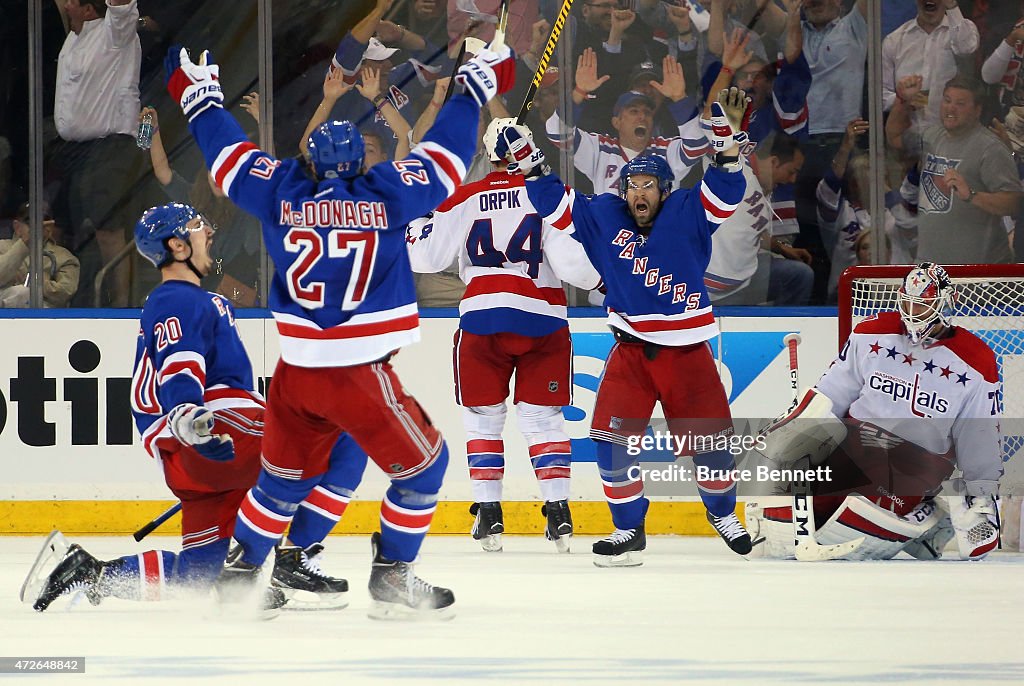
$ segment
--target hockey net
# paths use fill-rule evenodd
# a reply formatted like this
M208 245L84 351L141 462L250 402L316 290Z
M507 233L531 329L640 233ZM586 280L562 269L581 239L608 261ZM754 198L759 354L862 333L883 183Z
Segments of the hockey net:
M945 267L955 285L957 297L954 323L975 333L993 349L999 366L1000 380L999 394L1003 409L1003 460L1008 461L1024 447L1024 432L1020 427L1024 413L1024 264L1009 265L962 265ZM904 277L913 266L856 266L845 271L839 283L839 343L841 348L855 325L877 312L897 310L897 291ZM1014 467L1020 467L1024 459L1022 451Z

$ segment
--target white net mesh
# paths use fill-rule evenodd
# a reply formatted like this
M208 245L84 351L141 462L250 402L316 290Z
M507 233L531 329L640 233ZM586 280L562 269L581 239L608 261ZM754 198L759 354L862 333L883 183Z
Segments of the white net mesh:
M1019 420L1024 417L1024 298L1024 276L1001 277L981 275L957 276L954 269L950 269L957 295L954 323L972 331L987 343L994 351L999 365L1000 377L1000 398L1003 408L1004 423L1003 452L1004 461L1009 460L1024 444L1024 435L1019 435ZM840 311L840 317L849 316L851 328L867 317L881 311L897 310L896 294L903 276L861 277L855 275L851 283L851 305L849 314ZM903 275L912 268L905 267ZM976 266L976 272L984 269Z

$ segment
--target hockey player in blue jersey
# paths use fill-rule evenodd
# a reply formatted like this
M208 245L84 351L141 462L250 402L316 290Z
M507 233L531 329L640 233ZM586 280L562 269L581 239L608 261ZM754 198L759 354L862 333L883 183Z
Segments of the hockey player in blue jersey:
M196 65L182 48L172 48L167 57L168 91L181 105L216 183L238 206L262 220L266 246L275 265L269 303L280 335L281 358L271 384L263 449L263 471L240 507L233 546L217 584L224 598L241 596L256 583L260 566L327 462L332 443L345 430L393 480L381 505L381 532L372 536L373 560L370 580L371 616L385 618L422 614L448 616L455 597L450 590L431 586L414 575L412 567L433 516L448 458L445 442L418 403L402 387L389 361L396 350L419 339L415 293L405 242L405 224L433 210L460 185L475 148L479 110L492 97L512 87L515 59L507 47L495 45L495 51L484 50L460 68L456 77L461 89L441 110L434 125L406 159L377 165L363 173L364 143L350 122L326 122L310 135L307 146L313 179L299 160L277 160L247 141L239 124L223 109L218 70L205 51Z
M565 187L555 175L536 174L526 185L529 198L541 216L558 228L572 227L606 283L608 320L617 342L609 355L599 385L590 434L597 444L598 465L616 531L592 547L597 567L640 565L646 544L644 520L648 505L637 468L637 457L627 454L626 445L645 432L656 401L661 403L671 432L678 437L707 437L686 447L697 468L696 481L709 521L734 552L747 554L752 542L734 512L736 499L732 478L733 458L722 446L733 433L729 404L707 341L719 334L702 279L710 258L712 233L742 200L746 186L740 166L741 123L750 100L736 88L724 91L708 107L714 161L698 187L671 192L672 172L664 158L642 155L622 167L618 198L610 194L584 197ZM508 149L524 169L542 164L544 154L530 149L529 141L510 128L503 133Z
M209 589L220 571L235 524L237 508L259 476L265 405L262 395L254 391L252 367L237 330L233 309L225 297L204 290L199 283L211 270L214 231L209 221L188 205L174 203L148 209L135 227L135 241L140 254L160 270L162 282L149 296L141 314L130 402L144 448L162 467L167 486L182 503L182 552L154 550L101 562L77 545L72 545L39 589L33 608L42 612L59 596L78 588L96 605L106 596L139 600L160 600L169 588ZM366 457L350 438L343 437L334 449L331 468L323 475L292 523L286 544L279 547L272 582L275 589L264 600L272 607L282 605L286 597L308 608L339 608L347 604L347 581L325 575L319 568L320 541L331 531L361 478Z

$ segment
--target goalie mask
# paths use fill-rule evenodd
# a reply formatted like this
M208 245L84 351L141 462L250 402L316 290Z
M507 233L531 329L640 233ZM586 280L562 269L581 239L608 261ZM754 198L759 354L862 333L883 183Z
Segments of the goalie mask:
M953 309L955 302L955 288L946 271L940 266L930 262L923 262L906 276L897 294L897 302L901 319L913 344L918 344L927 339L935 338L947 327L952 326Z

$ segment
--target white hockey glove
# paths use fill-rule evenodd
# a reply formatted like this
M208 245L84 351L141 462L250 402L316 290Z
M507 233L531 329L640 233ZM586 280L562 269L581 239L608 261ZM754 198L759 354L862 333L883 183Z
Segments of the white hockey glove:
M219 81L219 65L213 64L209 51L204 51L200 56L198 64L192 62L186 49L179 45L171 45L165 60L165 70L166 86L169 93L180 105L186 117L190 122L197 115L211 107L223 107L223 94Z
M950 514L961 559L966 560L982 560L998 544L999 530L994 499L992 495L976 496L951 496L949 503Z
M761 431L765 434L765 456L782 467L788 467L800 459L807 457L813 467L822 464L846 437L848 427L832 413L833 402L826 396L812 388L806 391L797 407Z
M173 436L183 444L194 448L201 456L214 461L228 461L233 459L235 455L232 437L227 434L211 434L215 420L213 411L205 407L185 403L177 406L168 414L168 425Z
M748 141L748 136L746 132L749 122L751 101L744 91L735 87L720 91L715 101L710 104L710 130L709 137L713 154L717 155L731 149L734 144L742 148Z
M544 173L545 154L533 141L531 131L524 125L510 125L499 132L495 149L495 155L508 161L507 170L511 173L521 172L527 179Z
M515 77L515 54L508 46L500 45L495 53L489 45L460 67L456 73L456 82L472 95L482 108L495 96L506 92L513 86Z

